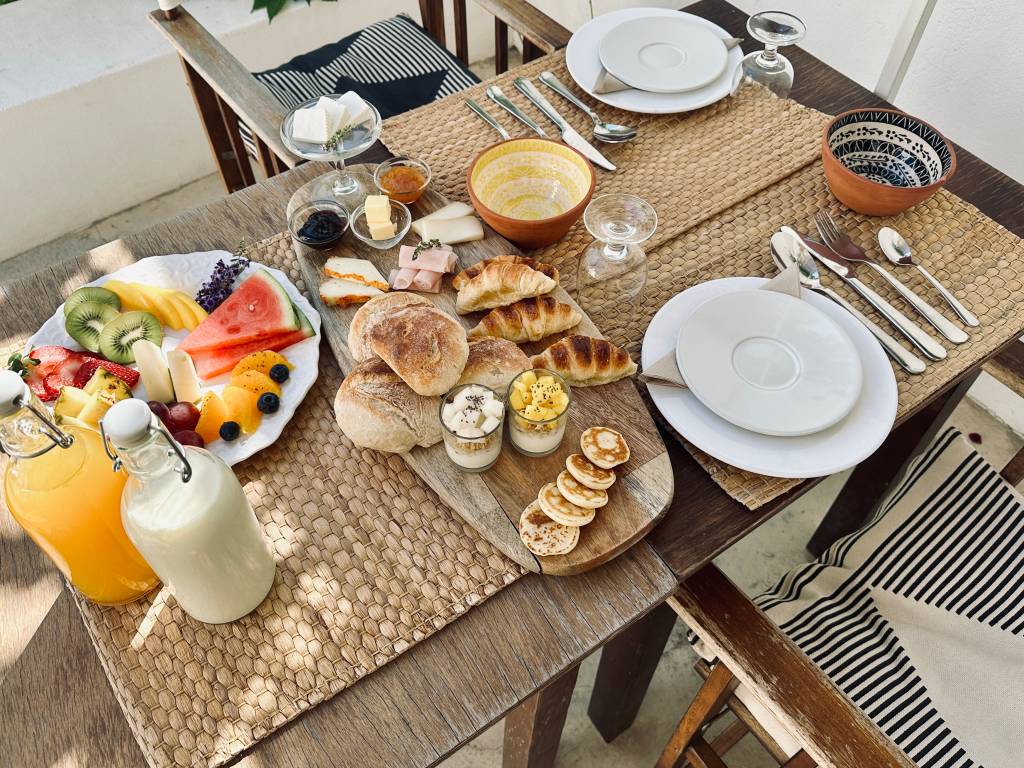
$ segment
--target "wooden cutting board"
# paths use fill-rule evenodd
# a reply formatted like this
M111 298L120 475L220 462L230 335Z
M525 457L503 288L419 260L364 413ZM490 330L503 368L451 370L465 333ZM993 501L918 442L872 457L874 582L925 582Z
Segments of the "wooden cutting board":
M673 494L673 477L667 450L633 382L628 379L597 387L574 387L565 436L559 449L548 457L530 458L517 453L506 436L501 456L492 469L480 474L461 473L449 459L442 442L428 448L416 447L402 458L455 511L513 560L532 571L555 575L567 575L587 571L615 557L647 534L666 510ZM609 491L609 502L581 532L578 546L566 555L537 558L525 547L518 535L519 516L544 484L555 480L569 454L579 451L579 437L584 430L598 424L620 430L631 447L631 460L616 469L618 479ZM343 371L347 374L356 364L347 347L348 327L359 305L343 308L322 305L316 288L324 280L323 265L328 257L342 255L363 258L373 263L385 277L398 265L398 247L385 252L368 247L348 231L340 243L329 251L315 251L293 240L308 290L321 315L324 333ZM485 240L454 246L460 270L487 257L521 251L485 226ZM477 324L484 311L460 317L455 311L456 294L448 276L439 294L422 294L469 328ZM560 286L550 295L577 308L584 320L570 332L600 337L598 329ZM411 208L414 220L446 204L448 200L430 190ZM289 202L288 214L308 200L313 181L299 189ZM537 354L564 334L521 346L528 355ZM419 240L411 230L403 242L415 245Z

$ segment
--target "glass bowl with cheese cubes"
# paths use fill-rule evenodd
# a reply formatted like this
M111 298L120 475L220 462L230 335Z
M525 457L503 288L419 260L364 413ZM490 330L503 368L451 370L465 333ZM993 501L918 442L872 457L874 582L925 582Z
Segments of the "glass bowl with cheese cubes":
M451 461L464 472L477 473L485 471L494 465L501 453L505 406L501 399L492 389L479 384L472 383L454 387L441 400L439 415L446 450Z
M570 387L562 377L550 370L538 368L520 373L509 385L507 403L512 412L509 429L510 442L519 452L527 456L545 456L555 451L562 441L566 426L568 410L572 400Z
M306 101L289 112L283 120L280 130L281 139L290 152L304 159L331 163L334 169L323 177L313 191L313 198L333 198L351 210L368 194L376 191L372 175L364 172L351 172L345 169L345 160L360 154L370 147L379 137L381 132L381 118L377 109L353 91L342 94L331 94Z
M359 240L374 248L381 250L388 250L400 243L411 227L412 219L410 211L404 204L385 195L367 195L364 203L353 212L350 223L350 229Z

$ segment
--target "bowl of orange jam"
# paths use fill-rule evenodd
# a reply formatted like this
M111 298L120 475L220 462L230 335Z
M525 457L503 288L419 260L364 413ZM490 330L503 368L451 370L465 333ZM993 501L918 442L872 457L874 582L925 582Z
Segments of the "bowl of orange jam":
M374 181L379 190L393 200L407 204L412 204L419 199L428 185L431 177L430 167L423 161L407 157L396 157L378 165L374 175Z

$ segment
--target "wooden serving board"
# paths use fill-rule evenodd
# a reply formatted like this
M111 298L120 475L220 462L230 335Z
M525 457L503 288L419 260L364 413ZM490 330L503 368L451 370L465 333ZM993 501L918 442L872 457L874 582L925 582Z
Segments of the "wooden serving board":
M463 473L451 462L442 443L403 454L403 458L445 502L505 554L528 570L555 575L567 575L587 571L622 553L649 532L668 507L673 493L673 477L667 450L633 382L629 379L597 387L574 387L565 435L559 450L543 458L524 457L513 448L507 439L499 460L490 470L479 474ZM599 424L621 431L631 448L631 460L615 470L619 478L609 491L609 505L597 511L595 520L581 529L578 546L566 555L536 558L525 546L517 534L520 515L544 484L555 481L568 455L579 451L579 437L584 430ZM359 305L343 308L320 304L317 288L324 279L323 264L328 257L340 254L370 260L385 277L398 265L398 247L388 251L372 249L347 232L341 242L331 250L315 251L293 240L307 288L322 317L322 330L346 375L356 364L347 347L348 327ZM485 226L485 240L454 246L460 270L487 257L521 251ZM421 294L458 319L467 329L477 324L484 311L463 316L455 312L456 293L446 276L440 294ZM600 337L598 329L560 286L551 295L575 307L584 318L571 332ZM446 204L448 200L430 190L411 208L414 220ZM297 191L289 203L288 214L309 199L312 181ZM521 346L528 355L537 354L559 338L561 334ZM418 239L411 230L404 243L417 244Z

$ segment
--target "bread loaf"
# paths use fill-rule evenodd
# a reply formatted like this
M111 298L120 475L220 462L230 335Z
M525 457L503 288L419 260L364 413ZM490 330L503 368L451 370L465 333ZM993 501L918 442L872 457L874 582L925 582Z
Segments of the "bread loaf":
M417 445L427 447L439 442L442 438L438 412L441 400L437 397L426 397L418 395L381 360L375 358L356 366L344 380L338 390L334 403L336 419L343 432L356 446L394 453L407 452Z
M636 371L636 365L625 351L606 340L580 335L570 335L554 343L543 352L531 358L533 367L549 369L563 376L570 385L579 387L594 386L609 383L633 375Z
M558 301L550 296L539 296L521 300L510 305L496 308L483 317L479 324L468 332L469 338L493 337L507 339L514 342L536 341L554 333L566 330L578 324L582 318L570 305Z
M470 280L479 274L490 264L504 262L522 264L542 273L551 278L557 283L559 279L559 272L554 266L540 262L535 259L525 256L506 254L479 261L456 275L451 283L456 290L459 290Z
M507 262L498 262L487 265L481 272L464 284L457 297L456 310L459 314L511 304L522 299L547 293L555 288L557 284L552 278L523 264Z
M388 364L418 395L439 395L445 393L457 383L467 360L469 350L465 331L455 318L431 306L409 305L389 312L371 326L368 333L370 349Z
M391 292L369 300L355 312L350 325L347 344L351 354L356 361L363 361L372 358L374 354L369 344L369 331L375 323L392 311L408 305L432 306L430 301L413 293L403 292Z
M503 399L512 380L520 373L530 368L530 360L514 342L490 337L469 342L469 355L458 384L476 383L491 388Z

